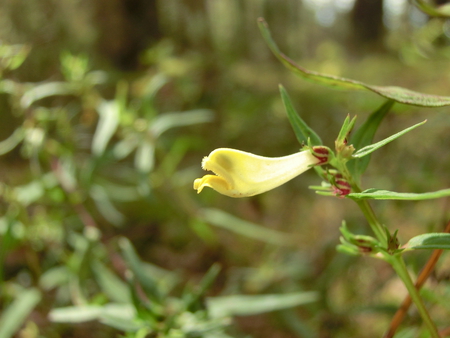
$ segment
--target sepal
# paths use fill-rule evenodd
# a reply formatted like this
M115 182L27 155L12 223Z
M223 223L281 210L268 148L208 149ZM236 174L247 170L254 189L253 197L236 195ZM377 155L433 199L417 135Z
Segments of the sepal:
M340 229L342 235L340 239L341 243L337 248L339 252L355 255L376 255L380 250L380 244L378 240L370 236L362 235L356 235L350 232L347 227L344 220Z

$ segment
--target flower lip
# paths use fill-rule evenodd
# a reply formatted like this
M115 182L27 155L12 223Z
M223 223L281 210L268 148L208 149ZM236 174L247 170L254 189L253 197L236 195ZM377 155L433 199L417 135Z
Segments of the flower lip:
M202 169L211 171L216 175L207 175L194 181L194 188L199 194L205 187L209 187L222 194L232 197L243 197L256 195L272 189L288 181L307 170L314 165L318 164L322 161L314 156L309 149L287 156L275 158L262 157L254 154L234 149L224 148L220 148L215 150L202 160Z

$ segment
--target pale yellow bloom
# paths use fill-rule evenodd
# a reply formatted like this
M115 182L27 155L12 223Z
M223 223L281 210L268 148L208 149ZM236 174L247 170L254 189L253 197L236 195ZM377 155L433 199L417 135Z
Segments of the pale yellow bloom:
M210 155L204 158L202 162L202 168L213 172L217 175L206 175L194 181L194 188L199 194L205 187L209 187L224 195L237 198L251 196L262 193L275 188L283 184L304 172L321 161L308 150L302 151L288 156L273 158L263 157L239 150L224 148L219 148L210 153Z

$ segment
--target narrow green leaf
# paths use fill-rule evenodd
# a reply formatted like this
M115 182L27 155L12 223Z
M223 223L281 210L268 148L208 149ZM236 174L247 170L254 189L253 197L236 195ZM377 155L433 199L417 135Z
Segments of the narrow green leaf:
M288 245L294 243L294 239L288 234L285 234L238 218L218 209L210 208L201 209L201 215L203 220L211 224L228 230L243 236L263 241L263 242L280 245Z
M117 102L113 101L104 101L99 104L97 108L99 115L99 119L94 135L93 134L92 146L91 146L93 154L98 156L102 155L105 150L107 145L111 138L114 134L117 128L119 121L119 107Z
M350 115L347 115L346 119L345 119L340 131L336 140L336 144L345 144L348 136L352 130L355 124L356 120L356 116L355 116L351 119L350 120Z
M433 6L422 0L413 0L413 2L420 10L428 15L436 17L450 17L450 4L445 4L438 6Z
M15 187L14 190L15 198L21 205L26 206L38 201L45 194L45 190L43 184L41 180L37 179L27 184Z
M404 88L392 86L386 86L386 87L370 85L358 81L330 75L322 74L318 72L308 70L298 65L292 60L280 51L272 37L267 24L263 18L258 18L258 24L264 38L269 47L277 58L290 70L296 74L308 80L340 89L350 90L371 91L386 98L402 103L412 105L428 107L438 107L450 105L450 97L444 96L431 95L412 91Z
M380 124L383 119L387 114L395 102L396 101L391 100L387 100L381 107L371 114L363 124L356 131L352 136L350 140L351 144L357 149L361 148L370 144Z
M148 173L152 171L154 167L155 145L154 140L142 140L140 144L137 147L134 160L135 167L142 173Z
M115 206L110 199L112 196L108 194L104 187L98 184L93 184L89 192L90 195L94 201L98 210L107 221L116 226L122 226L125 221L125 217Z
M12 150L24 139L25 133L23 128L19 127L13 133L13 134L6 139L0 142L0 155L4 155Z
M29 46L25 45L15 44L17 45L9 45L2 43L0 46L0 69L14 70L20 66L25 60L29 53L31 49Z
M164 132L171 128L183 126L193 125L201 123L211 122L214 116L211 110L203 109L194 110L182 112L175 112L162 114L156 117L149 129L153 137L156 138L160 136Z
M140 259L130 241L127 238L123 237L119 240L119 245L122 250L123 256L129 268L134 274L144 290L148 296L154 299L160 300L162 296L160 291L158 287L157 281L151 276L146 272L148 271L145 267L143 263Z
M450 249L450 233L427 233L411 238L404 248L409 249Z
M132 305L126 304L109 303L102 306L96 305L90 305L74 306L52 309L49 314L49 317L52 322L75 323L80 323L95 320L102 320L103 317L115 316L130 321L135 317L136 312Z
M289 308L313 302L318 299L318 294L315 292L298 292L296 293L280 294L260 295L256 296L238 295L207 298L207 306L210 315L214 318L219 318L229 316L238 316L253 315L278 310Z
M364 147L368 145L372 142L374 136L380 124L383 119L387 114L395 102L394 100L389 100L369 116L365 122L360 126L352 136L349 143L353 145L355 149L359 149ZM359 177L366 169L368 165L370 160L370 156L367 156L361 159L356 159L349 161L347 165L350 171L355 177Z
M70 84L65 82L49 82L47 83L39 84L26 91L22 97L20 103L22 108L26 109L31 106L34 102L39 100L50 96L63 95L69 95L75 93L74 87Z
M100 286L103 292L113 301L119 303L131 303L131 296L127 284L118 277L102 263L98 261L92 261L91 264L96 280Z
M141 140L135 133L131 134L125 135L123 139L115 143L113 150L113 153L116 159L121 160L130 155L132 151L134 151L139 144Z
M194 291L188 291L184 297L185 301L186 307L192 311L191 306L195 305L211 286L217 277L221 269L221 267L218 263L214 263L206 273Z
M60 286L64 285L68 285L71 278L71 273L67 266L63 265L64 266L57 266L49 269L44 272L41 276L39 280L39 286L46 291L48 291Z
M147 99L153 101L153 100L157 93L163 86L169 82L169 79L165 74L161 73L156 73L152 78L147 84L144 88L144 91L143 96Z
M76 323L80 323L88 321L96 320L100 315L102 311L102 307L97 305L86 305L84 306L78 306L59 308L52 309L49 314L50 321L55 322Z
M146 325L142 321L138 322L132 319L127 318L123 318L122 314L115 315L111 315L108 313L103 313L99 319L99 321L103 324L121 331L128 332L135 332L143 328ZM146 334L145 337L149 337ZM151 332L146 332L149 333Z
M38 303L41 299L41 295L39 291L34 288L22 291L18 294L16 299L4 310L0 318L0 338L8 338L12 337L21 326L27 317Z
M286 110L286 112L297 139L301 143L307 143L309 137L312 146L322 145L323 143L319 136L310 128L298 114L293 106L288 94L282 85L279 85L279 88L282 100Z
M198 286L197 293L200 295L204 295L209 288L210 288L217 277L221 269L221 267L219 263L214 263L208 270L201 280Z
M360 193L351 193L345 196L355 200L365 199L388 200L408 200L412 201L432 199L446 197L450 196L450 189L445 189L433 192L421 193L402 193L385 190L372 188L364 191Z
M353 256L359 256L363 253L357 249L359 248L349 243L344 240L343 244L340 244L336 246L336 250L341 253Z
M422 125L428 121L426 120L424 121L419 123L403 130L383 140L365 147L356 151L352 156L354 158L360 158L365 156L396 139L401 136L410 131Z

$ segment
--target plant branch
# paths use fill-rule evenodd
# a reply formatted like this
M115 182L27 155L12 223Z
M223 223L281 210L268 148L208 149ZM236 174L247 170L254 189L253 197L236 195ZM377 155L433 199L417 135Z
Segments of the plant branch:
M438 331L427 310L419 293L418 289L414 284L407 270L403 257L400 255L394 255L386 254L385 257L386 261L390 263L400 278L407 289L410 297L410 302L405 310L406 311L410 304L414 302L420 314L430 333L432 338L440 338ZM370 225L374 233L380 242L388 244L387 241L387 237L383 227L379 221L367 200L360 200L356 202L360 208ZM344 175L348 180L354 192L360 192L361 190L358 184L354 182L351 175L346 167L344 167Z
M432 338L440 338L440 336L435 325L426 309L424 304L420 296L419 291L414 284L408 272L402 256L400 254L396 255L389 256L390 259L388 260L400 278L403 282L408 291L409 295L416 306L424 322L427 327Z
M396 331L403 320L412 302L410 295L408 294L403 301L401 305L395 314L392 320L388 329L383 338L393 338ZM435 266L443 251L442 249L435 249L433 253L420 273L415 284L416 289L419 290L424 284L433 270ZM446 233L450 233L450 222L449 220L444 231Z
M387 243L387 237L383 227L376 216L372 208L367 200L357 200L355 201L368 221L371 228L378 240L382 243ZM362 192L362 191L358 183L355 182L346 165L344 165L339 169L349 183L351 187L353 192L357 192L358 193Z

